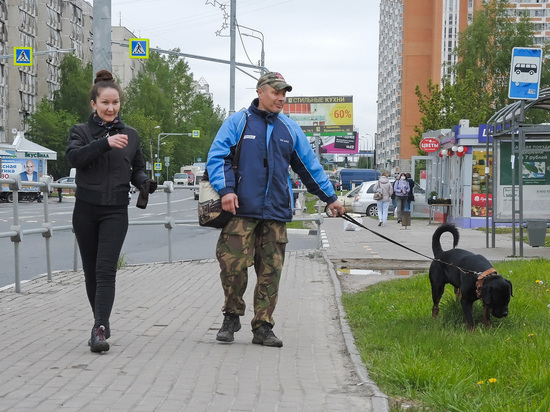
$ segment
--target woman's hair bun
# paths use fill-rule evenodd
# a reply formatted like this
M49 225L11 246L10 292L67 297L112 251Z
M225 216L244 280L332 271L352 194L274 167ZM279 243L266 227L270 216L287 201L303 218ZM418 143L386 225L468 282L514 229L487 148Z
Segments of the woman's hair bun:
M102 81L113 82L114 80L113 75L107 70L101 70L96 73L96 77L94 81L94 84Z

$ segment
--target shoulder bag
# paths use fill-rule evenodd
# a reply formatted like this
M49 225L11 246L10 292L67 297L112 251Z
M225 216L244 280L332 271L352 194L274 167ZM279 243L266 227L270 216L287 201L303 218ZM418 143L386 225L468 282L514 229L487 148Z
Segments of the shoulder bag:
M212 186L209 180L208 174L208 170L205 170L203 177L199 183L199 192L198 211L199 225L205 227L210 227L219 229L224 227L229 221L233 215L233 214L222 209L222 203L219 195ZM248 115L246 115L246 121L235 152L235 155L232 162L232 168L235 174L236 174L241 151L242 138L245 132L248 119Z
M378 186L375 190L373 196L373 200L382 200L383 198L383 194L382 189L380 185L380 182L378 182L376 186Z

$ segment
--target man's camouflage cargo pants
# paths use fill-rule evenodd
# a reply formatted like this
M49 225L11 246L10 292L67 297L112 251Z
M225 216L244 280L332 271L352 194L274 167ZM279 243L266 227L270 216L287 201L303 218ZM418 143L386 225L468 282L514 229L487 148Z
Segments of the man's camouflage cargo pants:
M284 262L286 245L288 241L285 222L241 217L233 217L223 229L218 240L216 251L217 258L221 269L220 277L225 296L225 301L222 312L244 316L246 305L243 299L248 280L248 267L254 265L257 281L254 292L254 317L251 323L253 330L265 323L275 325L272 317L278 298L278 291L280 278Z

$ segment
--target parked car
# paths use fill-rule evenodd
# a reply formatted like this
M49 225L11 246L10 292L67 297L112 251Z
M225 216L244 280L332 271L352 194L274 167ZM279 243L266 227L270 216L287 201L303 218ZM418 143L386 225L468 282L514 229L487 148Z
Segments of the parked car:
M374 190L377 180L372 180L374 181L363 182L360 186L350 193L356 192L354 201L352 203L352 212L362 214L369 216L377 216L377 201L373 199ZM426 203L425 194L425 190L416 183L413 190L415 197L415 204ZM393 211L393 206L391 202L390 203L389 211ZM389 180L393 185L394 178Z
M66 184L75 183L75 178L73 177L62 177L55 182L57 183L61 183Z
M329 179L335 191L340 191L342 189L341 184L341 183L338 179L330 178Z

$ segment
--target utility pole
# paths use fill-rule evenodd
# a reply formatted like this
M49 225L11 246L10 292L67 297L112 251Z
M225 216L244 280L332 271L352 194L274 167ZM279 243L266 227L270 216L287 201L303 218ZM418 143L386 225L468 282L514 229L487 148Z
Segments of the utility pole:
M112 72L111 30L111 0L95 0L93 3L93 66L94 77L99 70L105 69Z
M235 63L236 55L236 0L231 0L230 17L230 94L229 115L235 113L235 73L236 67Z

